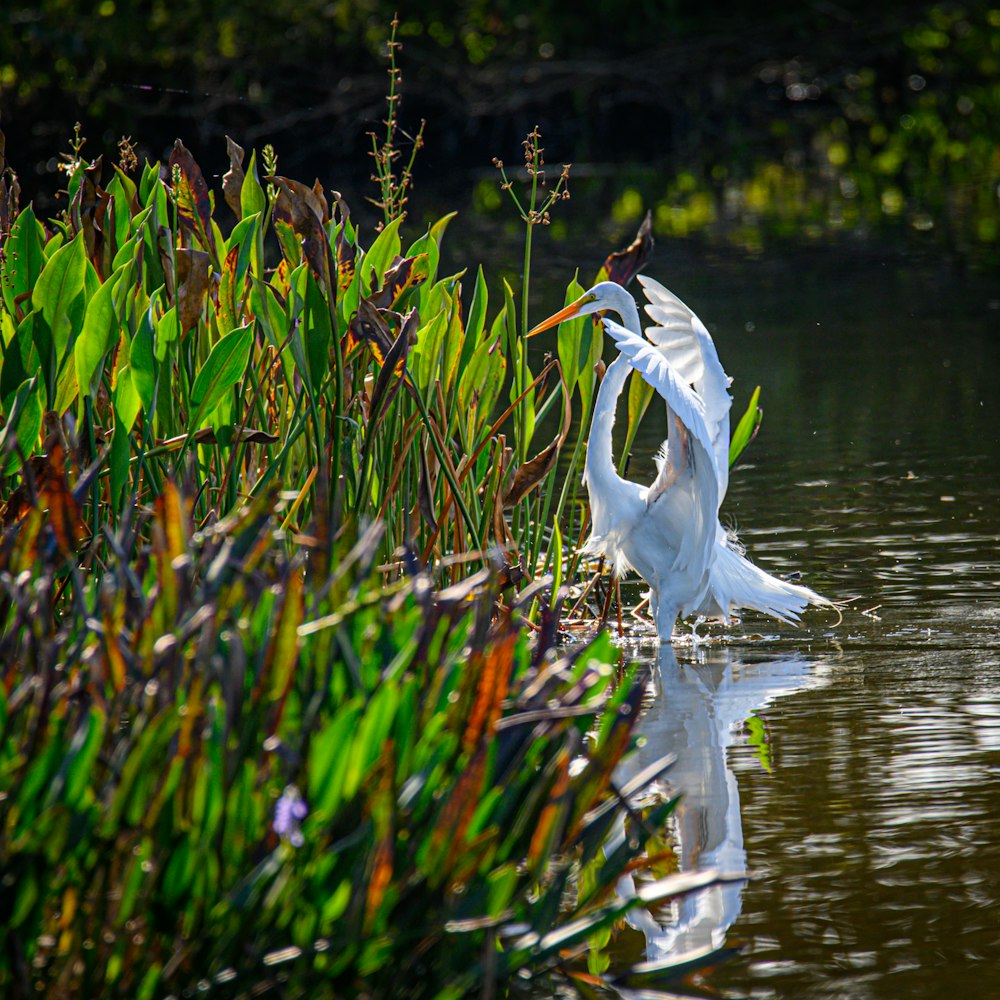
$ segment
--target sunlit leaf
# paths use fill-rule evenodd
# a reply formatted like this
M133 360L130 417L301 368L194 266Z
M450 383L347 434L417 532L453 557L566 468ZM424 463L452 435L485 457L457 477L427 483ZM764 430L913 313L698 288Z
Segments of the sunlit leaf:
M757 386L752 394L746 410L740 419L731 437L728 460L730 469L735 466L749 444L757 434L763 418L763 410L759 407L760 386Z
M247 365L253 337L253 326L249 325L234 330L222 338L213 348L204 366L199 370L191 390L191 411L188 422L189 430L197 429L206 415L212 412L226 394L232 391L242 377Z

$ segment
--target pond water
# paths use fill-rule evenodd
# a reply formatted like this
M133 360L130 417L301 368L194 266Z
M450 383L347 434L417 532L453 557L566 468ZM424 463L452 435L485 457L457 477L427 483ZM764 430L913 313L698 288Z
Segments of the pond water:
M724 943L742 950L690 985L690 995L728 997L928 998L959 990L973 997L1000 996L1000 430L1000 281L930 256L880 255L860 245L745 257L680 244L660 251L647 270L691 304L712 331L741 413L752 387L761 384L764 425L732 480L722 517L737 526L752 558L771 572L801 572L803 582L836 600L852 599L842 619L813 609L798 630L752 615L701 647L664 648L640 633L624 642L626 658L644 658L657 664L652 704L644 721L643 760L674 751L679 760L665 778L685 796L673 830L682 867L712 866L751 873L745 885L709 891L642 923L649 959ZM634 451L630 475L649 478L664 426L652 407Z

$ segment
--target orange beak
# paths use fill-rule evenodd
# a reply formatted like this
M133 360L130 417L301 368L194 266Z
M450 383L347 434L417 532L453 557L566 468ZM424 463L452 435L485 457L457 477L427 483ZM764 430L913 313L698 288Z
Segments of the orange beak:
M527 336L532 337L579 315L581 309L584 304L584 299L581 298L568 305L542 322L529 331Z

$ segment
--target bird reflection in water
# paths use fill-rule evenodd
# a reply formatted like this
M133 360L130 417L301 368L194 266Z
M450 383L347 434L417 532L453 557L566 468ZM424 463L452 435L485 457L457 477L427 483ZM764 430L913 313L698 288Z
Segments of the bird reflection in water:
M669 794L682 796L670 822L680 872L711 869L731 875L747 870L738 783L727 757L728 748L740 740L746 721L773 700L823 683L807 659L793 655L767 661L721 646L696 649L697 662L679 662L672 644L659 646L653 698L638 727L645 741L616 774L619 786L667 753L677 758L661 779ZM725 945L727 932L740 913L743 886L742 882L724 882L681 898L654 912L640 908L632 911L628 922L645 936L647 961L655 963L716 951ZM619 880L618 892L625 897L635 894L635 883L630 875Z

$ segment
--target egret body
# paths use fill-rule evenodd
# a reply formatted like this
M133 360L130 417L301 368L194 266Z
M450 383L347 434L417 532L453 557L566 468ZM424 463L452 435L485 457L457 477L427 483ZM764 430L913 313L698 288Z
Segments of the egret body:
M660 641L670 641L677 616L694 614L727 619L737 608L751 608L786 621L795 621L809 604L831 606L829 601L809 589L777 579L749 562L735 537L719 522L719 509L728 485L730 380L720 365L710 334L695 314L658 282L640 276L649 303L646 310L655 323L643 337L638 309L632 296L616 282L601 282L532 330L530 336L577 316L606 311L617 313L624 325L605 318L604 327L620 351L605 373L596 397L584 468L591 509L591 533L584 550L605 557L620 575L633 568L650 586L650 600ZM657 459L658 473L651 485L643 486L620 477L613 461L612 435L618 399L632 370L655 388L667 406L668 437Z

